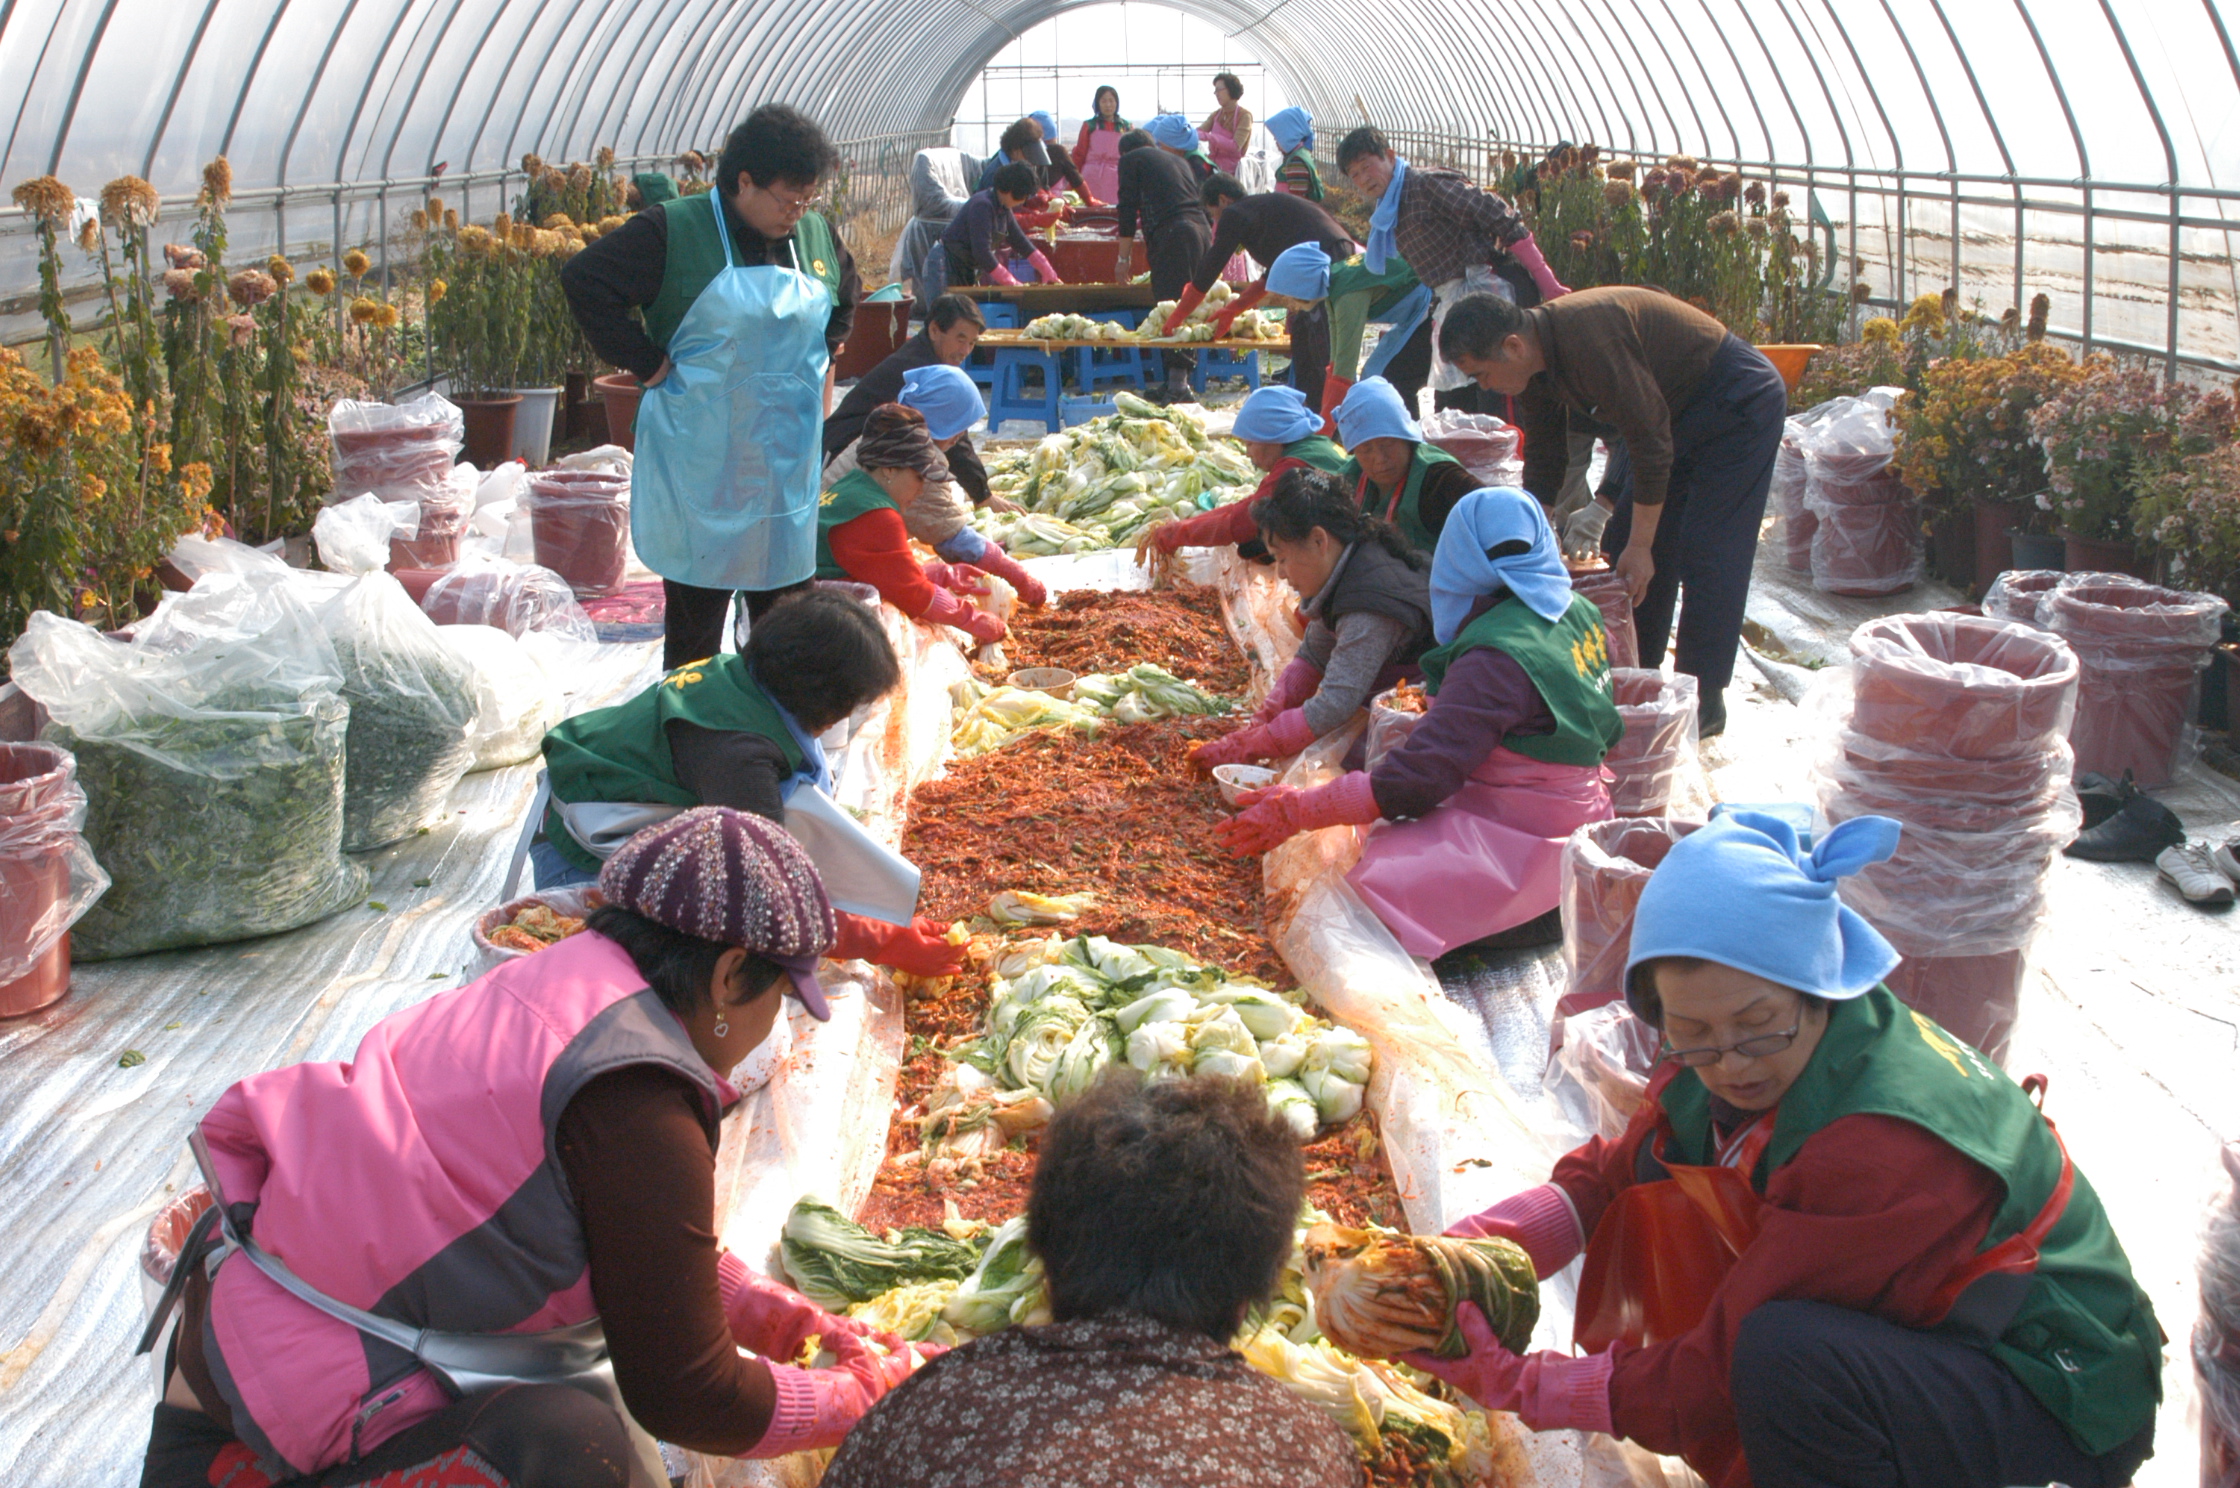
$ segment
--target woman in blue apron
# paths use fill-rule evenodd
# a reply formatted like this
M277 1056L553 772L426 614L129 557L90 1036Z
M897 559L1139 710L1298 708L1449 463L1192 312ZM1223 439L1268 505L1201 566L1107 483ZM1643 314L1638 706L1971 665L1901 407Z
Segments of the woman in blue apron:
M570 260L561 277L574 314L596 352L646 383L635 426L632 535L639 557L665 581L665 667L716 653L735 592L745 591L750 619L765 610L777 593L807 582L813 569L822 423L830 397L831 356L847 337L860 287L852 259L814 203L819 184L838 164L838 154L817 124L784 105L765 105L732 132L717 167L715 191L673 200L638 215Z

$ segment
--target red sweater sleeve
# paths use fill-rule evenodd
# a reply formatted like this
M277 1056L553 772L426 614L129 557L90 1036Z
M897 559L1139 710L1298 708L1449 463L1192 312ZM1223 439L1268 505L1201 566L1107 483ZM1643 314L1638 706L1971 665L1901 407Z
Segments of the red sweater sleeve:
M1169 530L1161 546L1170 551L1183 546L1210 547L1241 544L1257 537L1259 530L1251 515L1253 501L1271 490L1278 477L1287 470L1304 466L1306 461L1286 458L1266 475L1250 496L1182 520Z
M1728 1384L1734 1343L1741 1321L1765 1301L1812 1300L1866 1312L1905 1326L1926 1327L1931 1300L1944 1281L1979 1250L2004 1194L1996 1176L1920 1126L1890 1116L1856 1115L1838 1119L1817 1133L1769 1179L1762 1228L1715 1293L1700 1325L1685 1335L1635 1350L1619 1345L1609 1392L1618 1432L1657 1452L1686 1456L1717 1483L1728 1476L1721 1464L1741 1463ZM1565 1169L1585 1148L1557 1168L1567 1193L1596 1195L1596 1185ZM1590 1234L1614 1188L1581 1220ZM1616 1177L1605 1161L1601 1181ZM1631 1130L1612 1149L1635 1138Z
M873 585L885 600L914 619L923 617L934 602L935 588L911 552L905 523L900 512L882 506L832 528L827 539L834 558L851 579Z

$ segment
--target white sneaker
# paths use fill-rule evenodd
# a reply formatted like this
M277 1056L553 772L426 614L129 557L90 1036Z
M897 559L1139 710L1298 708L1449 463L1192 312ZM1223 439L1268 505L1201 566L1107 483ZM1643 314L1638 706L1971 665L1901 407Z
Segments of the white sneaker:
M2212 851L2211 858L2214 867L2226 877L2240 885L2240 837L2231 837L2219 842Z
M2194 904L2204 906L2233 904L2235 897L2234 884L2218 871L2208 843L2189 840L2181 844L2167 848L2157 855L2155 862L2161 877L2171 882L2185 899Z

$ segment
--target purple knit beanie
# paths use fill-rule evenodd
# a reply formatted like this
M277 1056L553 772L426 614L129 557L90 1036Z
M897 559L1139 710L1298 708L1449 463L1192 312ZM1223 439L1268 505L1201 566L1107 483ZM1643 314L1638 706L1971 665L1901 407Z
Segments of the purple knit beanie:
M720 806L691 808L632 837L606 861L597 886L609 901L675 930L724 945L744 947L786 967L805 1006L818 1019L828 1019L831 1011L814 974L817 961L835 942L835 918L817 870L803 849L781 826L756 816Z

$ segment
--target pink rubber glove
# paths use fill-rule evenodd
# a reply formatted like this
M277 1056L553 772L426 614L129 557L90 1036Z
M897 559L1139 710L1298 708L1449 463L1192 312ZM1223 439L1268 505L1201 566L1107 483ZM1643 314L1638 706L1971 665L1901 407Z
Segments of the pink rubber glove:
M1532 1431L1574 1429L1613 1434L1609 1386L1615 1356L1607 1351L1577 1358L1546 1350L1519 1357L1500 1344L1476 1303L1463 1303L1457 1310L1457 1323L1471 1349L1463 1359L1447 1360L1422 1350L1402 1355L1402 1361L1437 1377L1489 1409L1513 1411Z
M1264 280L1247 288L1233 297L1229 304L1213 318L1214 338L1218 340L1228 336L1236 319L1245 311L1253 308L1267 293Z
M1381 818L1367 772L1353 771L1323 785L1304 790L1283 784L1241 794L1238 801L1247 809L1215 826L1214 835L1224 848L1239 856L1267 852L1301 832L1341 825L1365 825Z
M1216 740L1201 741L1192 745L1189 751L1190 761L1200 769L1209 770L1219 765L1252 762L1289 756L1306 747L1316 737L1301 708L1293 708L1279 714L1267 724L1249 726Z
M1030 261L1034 267L1038 276L1038 282L1050 285L1062 285L1064 282L1057 273L1043 251L1037 250L1030 255Z
M1004 622L997 616L981 611L946 589L935 588L931 602L920 618L924 623L950 625L962 630L985 645L1001 641L1007 633Z
M725 1250L718 1256L718 1276L725 1316L735 1343L776 1364L797 1359L811 1336L859 1335L871 1332L863 1324L825 1312L808 1298L752 1270L735 1255Z
M984 595L990 592L983 573L971 564L955 564L933 561L921 565L927 577L934 584L961 596Z
M1015 589L1021 601L1031 608L1041 608L1047 604L1049 595L1046 586L1032 575L1016 560L998 546L991 542L979 561L981 568L1003 579Z
M1019 282L1006 265L999 262L989 275L990 282L1002 286L1017 286Z
M1300 706L1318 691L1324 671L1303 657L1295 656L1275 679L1267 696L1255 711L1250 721L1255 725L1266 725L1281 713Z
M1508 248L1509 254L1525 267L1546 301L1567 295L1571 291L1557 280L1533 237L1529 234Z
M962 971L968 947L947 942L948 923L923 916L914 917L912 924L903 926L835 910L836 938L826 954L834 959L862 959L877 965L925 977L947 976Z
M851 1336L843 1334L833 1341L838 1362L831 1368L804 1369L788 1365L769 1365L777 1395L771 1421L763 1437L744 1456L758 1460L836 1446L885 1394L906 1379L916 1366L910 1354L901 1350L882 1356L845 1342ZM917 1346L922 1356L941 1352L930 1345Z
M1462 1238L1503 1238L1517 1243L1531 1257L1538 1277L1543 1280L1563 1268L1585 1248L1576 1211L1562 1189L1551 1182L1522 1191L1448 1229L1446 1235Z

